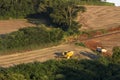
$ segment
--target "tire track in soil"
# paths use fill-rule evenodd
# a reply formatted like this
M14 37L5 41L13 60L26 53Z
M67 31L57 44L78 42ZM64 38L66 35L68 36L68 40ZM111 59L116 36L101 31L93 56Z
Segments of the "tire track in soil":
M24 63L35 62L33 61L38 61L42 62L50 59L55 59L55 56L58 56L54 53L58 52L62 52L65 51L72 50L76 53L81 54L78 52L82 51L87 50L85 51L92 52L88 49L87 49L73 45L74 44L67 44L63 45L55 46L54 47L42 49L41 50L37 50L23 53L19 53L10 55L6 55L0 56L0 66L3 67L7 67L16 65Z

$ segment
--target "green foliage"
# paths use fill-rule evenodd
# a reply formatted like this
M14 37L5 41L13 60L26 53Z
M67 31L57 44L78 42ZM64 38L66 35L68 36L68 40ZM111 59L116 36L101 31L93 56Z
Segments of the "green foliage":
M0 14L0 19L4 19L15 18L23 18L30 14L36 13L36 8L39 2L39 0L0 0L0 11L1 9Z
M107 66L107 64L108 66L111 61L111 58L110 57L100 56L98 60L98 61ZM97 54L100 55L100 53Z
M117 46L113 48L113 53L112 58L114 62L119 62L120 60L120 46Z
M73 2L63 2L65 3L60 3L54 6L56 7L53 8L53 12L51 12L50 17L52 20L52 22L60 26L62 26L63 31L64 30L67 30L73 27L74 26L78 26L76 25L75 25L74 21L75 23L74 19L76 18L78 12L84 12L85 11L85 7L81 6L75 6L77 5Z
M114 6L114 3L102 2L100 1L102 0L75 0L76 3L82 5L93 5L106 6Z
M43 13L47 15L50 19L52 24L56 25L66 31L74 26L77 26L73 28L77 29L75 28L77 28L78 31L79 26L78 28L77 22L76 24L74 20L77 15L78 12L84 12L86 8L82 6L77 6L77 5L74 1L70 0L59 0L61 1L57 0L43 0L42 2L41 0L38 8L38 12L41 13Z
M80 60L73 60L69 59L71 60L62 60L60 61L52 60L45 62L41 63L37 62L25 64L23 64L16 66L4 69L2 68L0 68L0 80L116 80L120 79L120 64L110 63L107 65L102 64L100 61L84 60L78 61Z
M75 43L75 45L82 46L82 47L86 47L84 43L82 42L78 42L80 43Z
M23 49L23 50L27 48L30 49L31 47L40 46L42 47L47 46L52 43L57 43L62 40L63 36L63 31L61 29L55 28L47 28L43 25L42 25L38 27L29 27L20 29L17 31L13 32L9 34L4 35L4 37L0 37L0 46L1 44L0 49L0 51L11 50Z
M63 9L64 11L65 7L66 2L71 2L72 4L76 3L74 4L81 5L87 5L85 4L90 5L106 5L111 6L115 5L111 3L102 2L99 0L73 0L75 1L71 0L0 0L0 19L4 19L19 18L25 18L29 15L38 13L39 11L39 13L43 12L47 15L51 13L53 11L53 7L55 9L61 6L63 7L59 8L61 10ZM63 5L65 6L62 6Z

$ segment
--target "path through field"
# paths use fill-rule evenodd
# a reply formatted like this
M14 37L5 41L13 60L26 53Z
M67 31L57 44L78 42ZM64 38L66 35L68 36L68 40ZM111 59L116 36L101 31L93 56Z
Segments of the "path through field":
M36 50L22 53L18 53L10 55L6 55L0 56L0 66L3 67L7 67L17 65L23 63L27 63L31 62L38 61L42 62L50 59L55 59L57 55L54 53L59 53L64 51L68 51L71 50L75 52L74 56L81 58L79 59L86 58L90 59L90 58L89 54L88 56L83 54L80 54L80 52L90 52L88 53L93 54L92 56L96 55L92 53L92 51L86 48L76 46L72 44L66 44L64 45L54 46L54 47L42 49L40 50Z

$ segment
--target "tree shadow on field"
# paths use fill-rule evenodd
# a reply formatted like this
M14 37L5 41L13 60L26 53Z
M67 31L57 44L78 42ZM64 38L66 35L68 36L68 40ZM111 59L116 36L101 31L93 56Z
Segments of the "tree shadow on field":
M99 56L94 54L90 52L85 51L83 52L83 51L79 53L90 58L91 59L98 59L99 57Z
M37 25L43 24L50 25L51 24L50 20L51 21L49 17L47 15L38 13L34 13L36 14L30 14L26 16L26 18L30 24L31 23Z

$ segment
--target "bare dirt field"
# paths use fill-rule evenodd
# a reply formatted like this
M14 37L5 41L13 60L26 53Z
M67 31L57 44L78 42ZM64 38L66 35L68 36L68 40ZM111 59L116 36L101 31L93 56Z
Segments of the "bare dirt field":
M91 48L96 48L97 46L97 45L106 49L107 49L110 54L112 54L112 51L113 47L118 46L120 46L120 31L112 34L110 34L101 36L90 39L84 41L87 42L88 42L92 45L88 46ZM94 44L96 42L99 44Z
M120 26L120 7L116 7L106 6L86 6L87 10L87 11L78 17L78 21L83 25L81 29L84 29L82 30L87 29L93 29L94 30L99 29L103 29L107 28L116 27Z
M28 23L28 21L24 19L16 19L18 20L14 19L16 20L0 20L0 34L3 34L8 33L14 31L15 31L21 28L30 26L34 26L34 24Z
M7 67L17 65L23 63L27 63L31 62L38 61L42 62L50 59L59 59L55 57L59 56L58 55L59 52L59 54L64 51L68 51L70 50L74 51L75 55L74 53L74 58L78 58L81 59L83 58L92 59L96 57L96 54L95 54L89 49L73 45L74 44L65 44L63 45L55 46L50 48L46 48L44 49L31 51L22 53L18 53L10 55L6 55L0 56L0 66L3 67Z

